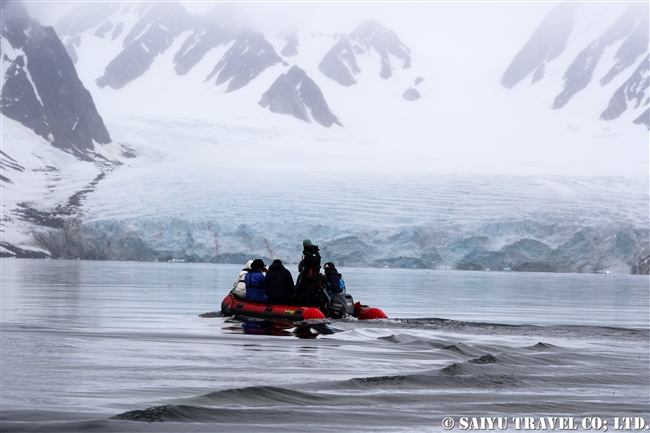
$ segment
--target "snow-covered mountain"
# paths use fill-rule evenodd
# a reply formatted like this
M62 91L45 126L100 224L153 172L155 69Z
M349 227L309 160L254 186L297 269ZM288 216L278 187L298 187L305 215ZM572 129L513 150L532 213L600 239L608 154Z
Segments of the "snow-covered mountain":
M327 104L320 89L312 79L300 68L294 66L285 74L281 74L268 90L263 94L259 104L263 107L269 107L270 111L283 114L289 114L306 122L310 123L310 115L317 122L324 126L329 127L335 124L342 126L337 117L332 113Z
M111 139L101 117L97 111L91 95L78 78L76 71L61 42L51 27L44 27L30 17L22 3L18 2L3 2L2 7L2 96L0 109L5 116L20 122L48 141L54 146L85 160L92 161L98 158L106 159L95 146L110 143Z
M443 68L462 70L465 66L435 53L438 45L456 43L453 37L432 40L421 36L406 43L396 30L374 19L361 20L356 26L342 29L332 25L330 33L301 30L262 33L246 20L246 11L236 5L226 8L219 4L202 14L188 12L184 4L172 2L148 3L103 3L95 8L91 2L78 5L53 23L87 87L108 106L115 106L120 99L125 106L140 110L142 104L132 101L159 98L160 90L147 83L165 75L165 86L181 89L186 101L171 93L160 111L176 114L189 103L196 112L216 108L215 117L224 114L237 118L260 110L258 103L269 87L292 67L301 68L320 90L324 100L347 130L368 128L368 123L382 124L424 120L427 116L438 116L458 93L470 92L471 83L459 76L458 82L469 88L462 90L437 72ZM558 120L564 130L589 129L588 134L617 135L611 128L624 129L630 124L637 128L648 128L648 5L644 3L591 5L572 3L561 3L550 8L543 19L537 18L536 27L508 42L520 46L506 64L499 65L501 85L517 94L508 108L517 111L517 103L527 106L516 115ZM290 86L284 86L284 100L295 98ZM370 106L373 113L366 122L359 120L359 113L368 112ZM401 110L402 103L416 105L413 109ZM505 94L494 95L505 101L513 99ZM562 110L562 116L551 114L551 110ZM326 123L312 122L317 129ZM237 97L226 97L223 93L235 93ZM401 33L412 29L402 26ZM546 140L558 141L554 135ZM350 89L339 89L334 83Z
M609 25L602 30L595 33L596 37L583 47L571 38L574 29L579 30L580 24L594 26L593 20L581 24L577 15L579 5L575 3L559 3L543 20L523 47L514 58L502 77L504 87L511 88L530 75L532 85L545 78L546 69L557 59L567 58L572 60L562 76L563 83L561 89L553 101L552 109L562 109L578 93L598 86L606 88L604 93L611 95L608 106L604 107L599 119L609 121L619 118L628 108L633 114L633 123L645 125L650 130L650 123L648 87L650 82L649 74L648 39L650 33L648 3L633 3ZM613 56L603 59L605 51L617 48ZM616 80L617 85L613 87L608 85L618 76L624 76L626 81ZM581 49L577 54L572 50L566 50L572 45ZM599 68L601 61L606 64Z
M485 37L478 41L461 37L443 14L451 5L407 4L413 22L400 23L395 13L386 13L378 19L339 20L330 27L271 30L246 19L246 9L219 6L200 15L180 3L88 3L77 5L53 24L69 55L57 55L75 67L54 69L66 80L79 76L111 133L106 145L94 137L82 160L52 147L36 122L18 123L5 110L14 103L12 78L20 68L32 80L29 56L21 67L19 54L4 29L25 26L12 18L3 26L3 96L2 169L3 255L123 260L183 260L240 263L253 256L298 261L301 239L307 236L320 245L325 258L343 266L383 266L534 271L648 273L650 257L648 218L648 137L643 115L648 105L648 40L638 37L647 21L647 5L528 5L545 12L526 19L524 30L491 37L484 31L508 28L508 18L497 25L484 19L482 8L514 6L475 4L475 20L467 26ZM33 22L29 35L55 32ZM25 90L17 100L38 112ZM510 40L511 51L493 49ZM575 79L592 75L584 84ZM558 97L564 106L553 107Z
M350 35L342 35L335 44L326 54L319 64L319 70L326 76L344 86L350 86L357 83L353 76L363 72L358 65L357 56L365 55L372 51L379 55L380 62L376 66L381 78L387 79L391 77L395 68L391 61L391 57L401 63L401 68L406 69L411 67L410 49L400 41L398 36L392 31L372 20L362 22Z
M277 54L276 49L264 34L242 24L226 26L228 32L219 23L226 24L222 8L216 8L204 16L189 14L181 3L117 4L105 3L100 9L82 5L62 17L55 25L73 59L81 61L78 53L83 45L97 43L96 39L110 39L110 49L104 49L108 53L118 52L114 58L101 58L105 66L102 76L94 78L99 88L109 87L119 89L136 80L146 78L155 59L169 50L173 52L173 67L178 75L186 75L201 63L210 61L204 58L220 47L226 48L207 76L198 77L217 86L223 85L225 93L236 91L276 64L280 64L291 70L278 74L272 92L276 101L295 99L294 90L283 83L300 69L307 78L310 88L317 89L319 105L327 107L326 97L314 79L297 63L291 65ZM321 71L323 76L345 86L356 83L352 76L362 72L358 65L357 56L372 57L376 63L366 69L368 74L375 73L384 79L392 78L395 67L406 69L411 67L410 49L400 41L396 34L375 21L366 20L348 35L339 33L333 37L320 36L316 37L333 46L325 53L308 53L308 60ZM296 32L288 32L274 37L277 46L284 40L284 46L278 50L286 59L299 55L300 39ZM309 120L301 110L275 109L271 106L271 112L291 115L301 120ZM415 89L404 87L404 101L414 101L421 96ZM339 123L335 116L327 114L327 120L314 117L317 123L328 127ZM320 55L323 59L316 63L313 58ZM270 97L266 92L263 101Z
M143 75L150 67L156 57L167 50L181 33L191 28L192 22L189 15L180 3L161 3L156 3L135 5L127 4L125 8L138 6L138 19L121 40L123 48L116 57L107 64L103 75L96 80L99 87L109 86L115 89L120 89L133 80ZM109 20L103 22L96 31L113 28ZM118 38L123 30L112 33L111 39ZM125 29L123 24L119 29ZM79 36L74 34L73 38Z
M418 40L420 52L413 52L394 30L372 19L363 20L356 27L330 33L298 31L266 34L250 27L241 11L236 13L219 5L201 15L188 12L183 4L172 2L148 3L103 3L100 8L88 3L82 4L60 18L54 26L84 76L84 82L96 81L98 88L124 89L124 93L132 93L133 86L146 87L142 82L160 74L152 69L158 63L158 69L174 68L176 79L169 77L168 85L195 89L194 93L206 93L206 82L218 86L217 92L230 93L260 79L271 84L295 65L303 70L318 87L329 107L348 102L350 98L374 105L375 96L362 92L345 92L327 85L324 80L331 80L345 87L354 87L360 78L380 77L385 81L384 90L410 103L417 101L424 113L429 107L422 103L422 98L442 98L431 90L447 85L425 75L430 47ZM551 9L526 40L520 39L521 49L502 70L501 83L508 89L517 88L546 110L559 110L581 95L574 111L567 114L569 129L583 120L574 115L585 106L598 107L599 115L589 122L604 128L611 128L611 124L629 122L648 126L648 4L639 3L592 6L570 3L561 3ZM241 92L237 102L248 111L256 111L254 107ZM218 97L208 90L213 103L231 105L231 98ZM352 126L357 119L337 114L342 124ZM446 58L433 59L434 68L449 63ZM540 97L530 86L543 87L544 99ZM385 108L387 115L398 105L391 103ZM285 98L292 99L291 90L287 87ZM268 86L253 99L258 102ZM427 88L417 87L426 78ZM437 44L451 42L431 41Z
M47 255L33 239L33 227L61 229L80 216L79 209L84 198L107 173L133 154L125 147L113 142L96 108L91 95L79 79L72 61L52 27L45 27L31 18L21 2L3 2L1 6L2 28L0 35L2 63L2 93L0 98L2 115L2 145L0 164L2 188L2 239L0 246L3 255L15 255L27 257L43 257Z

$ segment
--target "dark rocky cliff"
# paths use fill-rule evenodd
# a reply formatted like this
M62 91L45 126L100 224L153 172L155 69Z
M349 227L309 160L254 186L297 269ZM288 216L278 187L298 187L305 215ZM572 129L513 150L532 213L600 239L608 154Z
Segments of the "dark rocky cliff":
M618 88L612 97L606 110L601 114L600 118L604 120L612 120L617 118L628 109L628 102L633 103L635 108L638 108L641 104L648 105L650 99L646 98L647 91L650 86L649 69L650 71L650 56L647 56L639 65L626 82Z
M271 44L264 38L263 34L255 31L246 31L239 35L232 46L224 55L205 80L208 81L217 74L216 85L222 84L229 80L228 86L226 92L230 92L245 86L267 68L283 61L277 54Z
M93 140L101 145L111 142L111 138L95 106L91 96L78 77L73 63L52 27L44 27L30 17L21 2L2 2L2 35L16 51L15 58L9 58L7 53L2 53L3 62L11 62L4 79L1 98L1 110L4 115L21 123L49 141L54 146L71 153L81 159L92 160L94 152Z
M183 32L192 28L193 23L192 18L180 3L169 3L159 2L152 5L126 36L123 42L124 49L106 66L104 75L96 80L99 87L108 86L115 89L120 89L128 83L144 74L150 67L156 57L166 51L173 43L175 38Z
M263 94L259 104L263 107L268 107L273 113L288 114L306 122L311 122L307 113L308 109L315 121L324 126L329 127L335 124L342 126L339 120L331 111L319 87L305 72L297 66L293 66L286 74L281 74L268 90Z
M564 75L564 88L556 97L553 104L554 110L564 107L574 95L584 89L591 81L595 70L603 54L605 48L620 40L624 41L616 54L617 62L601 80L601 85L609 82L619 73L634 63L636 59L648 50L648 4L638 3L630 6L625 13L618 18L604 33L601 37L595 40L581 51L567 69Z
M341 38L326 54L319 64L319 69L324 75L342 85L347 87L357 83L353 76L361 72L357 64L351 44L348 38Z
M546 64L555 59L564 51L568 39L573 29L575 16L576 5L572 3L561 3L545 17L526 43L516 55L502 76L502 85L510 89L535 70L531 81L535 82L543 78Z
M391 77L396 66L392 63L391 58L396 59L401 62L401 68L406 69L411 67L410 49L400 41L398 36L392 31L372 20L362 22L350 35L340 37L336 43L326 54L319 64L319 69L324 75L342 85L349 86L356 84L355 75L362 73L357 64L356 55L368 54L373 51L379 55L380 63L377 68L380 77L387 79Z
M283 38L286 42L286 46L281 50L281 55L286 57L290 57L294 56L298 54L298 50L299 42L298 37L296 33L288 33L284 35L283 34Z
M606 87L606 94L612 95L607 106L601 114L600 120L614 120L629 108L634 109L636 118L633 123L649 126L647 111L640 115L641 107L650 103L650 98L647 98L648 82L648 58L639 62L648 51L649 43L649 19L650 11L647 3L632 3L618 16L606 17L611 24L585 47L572 47L581 49L571 61L562 78L563 84L552 104L552 109L560 109L567 105L574 96L580 92L589 92L601 95L601 87ZM576 3L565 2L558 5L545 17L521 50L516 55L502 76L502 85L507 88L511 88L532 73L532 84L544 78L547 64L564 53L566 45L572 40L577 40L580 35L572 36L576 16L583 6ZM624 84L610 90L606 86L634 65L638 65ZM618 46L613 58L607 56L603 60L607 47ZM602 77L593 77L597 70L606 71Z
M186 39L178 52L174 55L175 69L178 74L183 75L190 71L210 50L231 40L218 23L212 22L206 22L194 30L192 34Z

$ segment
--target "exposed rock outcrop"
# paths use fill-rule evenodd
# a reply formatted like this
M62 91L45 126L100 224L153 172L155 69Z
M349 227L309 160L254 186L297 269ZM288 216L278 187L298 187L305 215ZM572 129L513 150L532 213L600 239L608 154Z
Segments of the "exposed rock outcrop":
M265 108L268 107L271 112L282 114L287 114L309 123L311 121L306 109L305 105L301 99L295 85L289 77L285 74L281 74L266 92L262 96L259 105Z
M207 22L198 28L186 39L178 52L174 55L175 70L179 75L183 75L190 71L210 50L231 40L223 30L220 25L214 22Z
M650 109L646 109L642 114L633 121L634 124L645 125L650 131Z
M637 260L632 268L632 274L646 275L650 275L650 255L642 256Z
M310 122L307 108L315 121L324 126L329 127L335 124L342 126L339 120L331 111L320 89L312 79L307 76L306 72L297 66L293 66L286 74L281 74L268 90L263 94L259 104L263 107L268 107L273 113L288 114L306 122Z
M640 7L637 17L638 22L629 36L621 45L614 56L616 63L610 69L606 75L601 78L600 85L606 85L622 71L634 64L639 57L648 51L649 28L648 5L646 4L645 12Z
M415 89L411 87L409 87L402 95L403 99L407 100L408 101L414 101L420 99L421 96L419 92Z
M355 56L350 42L348 38L341 38L326 54L319 64L319 69L324 75L342 85L347 87L357 83L353 76L361 72L357 64Z
M280 51L281 55L287 57L291 57L297 55L298 51L299 41L296 33L288 33L283 36L286 42L285 47Z
M78 59L76 49L80 44L80 34L99 26L93 34L98 37L104 38L105 34L114 28L113 24L107 20L111 13L116 10L118 3L91 2L93 3L83 3L63 16L55 23L54 27L59 37L63 43L73 63L77 63Z
M372 20L367 20L362 23L351 33L347 36L342 36L323 58L319 64L319 70L329 78L345 86L350 86L357 83L353 76L362 72L357 64L356 55L368 54L375 51L380 57L379 76L385 79L391 78L394 67L391 57L401 62L401 68L406 69L411 67L410 49L400 41L398 36L392 31Z
M568 39L573 29L575 16L576 4L566 2L558 5L544 18L523 47L516 55L502 76L502 84L507 88L512 88L523 79L534 71L533 82L538 81L544 77L545 64L555 59L564 51Z
M650 79L649 75L650 67L650 56L647 56L639 65L626 82L618 88L612 97L606 110L601 114L600 118L604 120L612 120L617 118L628 109L627 103L635 101L634 108L638 108L647 96L647 92L650 85ZM644 101L647 105L648 100Z
M2 37L14 48L11 59L7 53L2 54L2 61L9 63L2 87L1 110L4 115L21 123L47 140L54 146L71 153L81 159L92 160L94 153L94 143L105 144L111 142L111 138L95 106L91 96L78 77L73 63L52 27L45 27L30 18L22 2L2 2Z
M279 56L278 56L273 47L264 37L261 33L253 31L246 31L238 36L231 48L227 51L205 80L209 81L214 75L218 74L215 84L220 85L230 80L226 92L231 92L245 86L267 68L283 61Z
M166 51L172 44L175 38L183 32L192 28L192 18L180 3L153 3L147 11L126 36L123 42L124 49L106 67L103 76L95 80L100 88L107 86L116 89L120 89L128 83L144 74L150 67L156 57Z
M574 95L585 88L591 81L595 70L603 54L605 48L621 40L625 40L617 53L618 61L601 80L601 84L607 83L615 76L626 68L632 65L640 55L648 50L648 6L644 3L636 3L631 5L623 15L599 38L595 40L580 52L576 58L569 66L564 75L564 89L556 97L553 104L553 109L559 109L565 106ZM639 31L644 35L645 40L639 36Z

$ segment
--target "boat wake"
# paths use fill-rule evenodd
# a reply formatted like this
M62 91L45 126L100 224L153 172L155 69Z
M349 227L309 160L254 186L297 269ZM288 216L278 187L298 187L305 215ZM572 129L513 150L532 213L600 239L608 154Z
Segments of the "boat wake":
M367 329L368 321L360 329L350 320L333 321L335 325L348 330L324 338L334 338L341 353L340 361L351 363L357 351L367 351L370 346L374 355L390 361L394 366L394 374L356 375L338 380L318 380L280 386L251 386L219 390L188 398L171 400L164 405L131 411L114 416L112 420L181 423L202 423L234 431L265 425L274 430L302 428L311 431L327 431L333 417L355 431L384 431L409 425L439 426L445 416L473 415L510 416L532 413L541 416L573 416L577 414L597 412L603 416L621 411L631 415L643 415L647 410L649 378L641 364L634 362L638 355L633 345L613 341L647 341L648 332L611 328L518 326L453 322L441 319L384 320L374 329ZM533 344L519 344L533 334L545 339Z

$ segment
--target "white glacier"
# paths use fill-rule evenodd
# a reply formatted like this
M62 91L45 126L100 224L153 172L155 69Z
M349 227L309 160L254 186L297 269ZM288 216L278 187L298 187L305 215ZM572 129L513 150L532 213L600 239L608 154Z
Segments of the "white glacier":
M648 243L648 177L592 176L541 176L399 173L347 173L339 171L309 170L309 155L303 157L293 171L281 163L287 156L269 144L263 130L232 127L187 119L123 118L116 122L117 140L135 149L138 155L111 172L82 203L82 223L65 230L74 230L75 242L71 242L60 229L41 230L40 241L57 255L92 259L208 261L238 263L258 256L268 259L279 258L290 263L299 260L301 239L309 237L321 246L324 258L346 266L436 267L594 272L607 269L628 274ZM332 163L335 159L320 151L312 157Z

